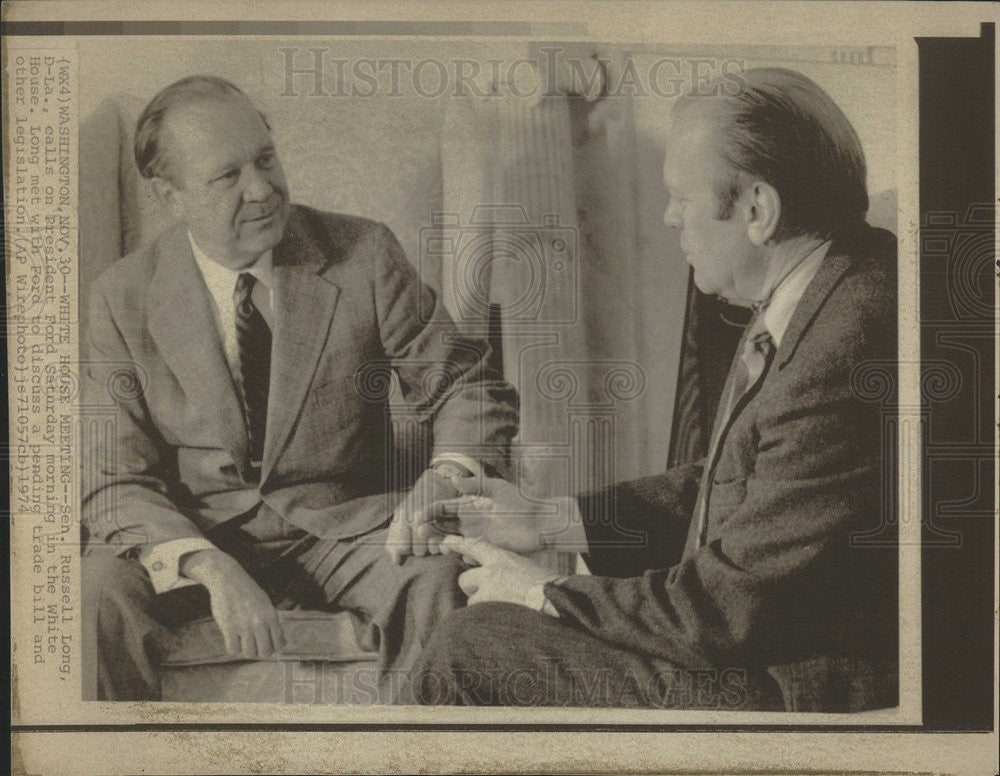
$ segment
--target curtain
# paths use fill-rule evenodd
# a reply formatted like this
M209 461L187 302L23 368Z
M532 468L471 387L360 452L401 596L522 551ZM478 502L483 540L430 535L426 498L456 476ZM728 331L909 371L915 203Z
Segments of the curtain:
M659 189L660 147L638 138L631 99L600 97L600 89L587 95L552 92L533 100L510 96L499 89L491 96L450 98L442 131L443 212L434 219L440 230L440 269L446 305L464 329L486 331L490 303L501 312L504 374L519 390L522 411L519 444L522 478L543 493L581 492L665 469L688 275L661 271L664 242L659 201L642 193ZM601 76L606 78L617 60L602 55Z

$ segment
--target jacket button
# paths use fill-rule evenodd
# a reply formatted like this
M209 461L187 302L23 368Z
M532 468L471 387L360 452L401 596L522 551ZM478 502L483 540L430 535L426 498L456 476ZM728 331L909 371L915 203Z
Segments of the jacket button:
M161 571L164 567L164 565L162 561L157 561L153 563L152 568L155 571Z

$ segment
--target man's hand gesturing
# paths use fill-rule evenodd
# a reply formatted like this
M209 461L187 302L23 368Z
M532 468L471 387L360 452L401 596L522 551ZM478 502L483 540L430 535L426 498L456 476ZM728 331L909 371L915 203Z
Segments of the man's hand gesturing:
M428 520L430 507L436 502L454 497L459 493L454 484L461 480L449 478L437 473L432 469L428 469L421 476L396 510L386 537L385 548L396 564L402 563L406 555L424 556L429 553L434 554L439 553L439 542L433 540L429 545L427 534L419 531L419 527Z
M455 534L483 540L495 547L523 553L560 546L560 537L565 535L570 522L566 499L552 499L532 498L525 496L516 485L499 478L483 477L473 477L454 481L462 497L439 501L430 508L427 522L418 529L428 540L436 534Z
M450 536L443 540L443 551L459 553L478 565L462 573L458 580L460 587L467 596L469 605L487 602L502 602L533 606L529 601L530 591L534 588L559 579L560 575L523 557L517 553L496 547L483 540L464 537Z

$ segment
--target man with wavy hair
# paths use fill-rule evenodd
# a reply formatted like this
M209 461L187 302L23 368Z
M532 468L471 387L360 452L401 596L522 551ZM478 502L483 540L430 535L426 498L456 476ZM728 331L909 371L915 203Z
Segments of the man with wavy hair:
M575 499L527 500L514 485L495 479L458 483L465 496L436 506L436 521L450 520L464 536L446 536L444 545L481 563L459 579L471 602L440 625L418 663L415 689L424 703L679 707L813 711L852 711L896 705L898 692L896 523L889 498L893 472L884 466L882 408L851 388L860 367L897 358L896 247L892 234L868 226L865 159L856 133L839 107L812 80L786 69L756 69L745 72L738 90L729 81L677 101L663 174L670 198L664 221L676 230L699 290L754 307L720 401L706 460ZM544 547L582 551L592 575L556 576L519 555Z

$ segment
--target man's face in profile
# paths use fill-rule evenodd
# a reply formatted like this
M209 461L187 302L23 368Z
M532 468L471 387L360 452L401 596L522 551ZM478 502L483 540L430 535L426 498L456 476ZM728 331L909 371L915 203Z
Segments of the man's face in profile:
M177 215L185 221L196 243L210 258L231 269L237 270L249 267L266 251L274 247L281 238L288 218L289 200L284 173L268 129L261 116L246 98L236 96L202 100L173 107L164 119L162 145L169 178L160 183L162 194Z
M734 299L742 298L737 288L738 279L756 259L756 251L747 234L746 222L741 214L739 201L733 214L724 219L719 217L721 205L715 183L724 179L725 173L710 123L702 116L683 113L675 119L668 138L664 167L664 182L671 197L663 219L666 226L679 230L680 244L686 260L693 267L695 284L702 292Z

